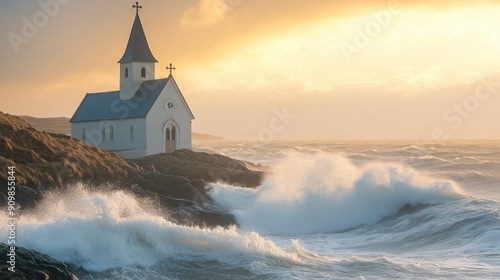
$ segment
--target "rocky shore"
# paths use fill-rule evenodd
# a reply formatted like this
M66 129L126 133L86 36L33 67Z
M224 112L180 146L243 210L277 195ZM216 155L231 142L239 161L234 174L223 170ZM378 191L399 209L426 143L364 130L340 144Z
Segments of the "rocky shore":
M53 279L62 280L72 280L78 278L71 273L66 264L57 261L48 256L35 251L18 247L16 249L16 261L19 265L15 268L15 272L13 273L7 269L7 265L3 263L0 266L1 267L0 274L0 279L21 280L27 280L40 279L49 280ZM0 242L0 252L8 252L10 246Z
M0 173L0 185L7 186L7 166L15 166L16 176L16 204L20 206L19 213L34 208L46 193L52 191L63 192L80 182L92 190L124 190L133 194L139 198L147 198L161 206L170 220L183 225L208 227L237 225L233 215L215 205L210 198L207 183L220 182L243 187L255 188L261 184L264 178L266 167L234 159L221 155L196 152L189 150L179 150L171 154L160 154L127 161L117 155L86 144L81 141L65 135L49 133L35 129L25 120L0 112L0 164L5 170ZM0 208L7 204L7 188L0 188ZM24 250L26 256L37 252ZM33 271L40 271L33 263ZM70 278L46 278L50 279L72 279ZM45 255L40 258L45 261Z

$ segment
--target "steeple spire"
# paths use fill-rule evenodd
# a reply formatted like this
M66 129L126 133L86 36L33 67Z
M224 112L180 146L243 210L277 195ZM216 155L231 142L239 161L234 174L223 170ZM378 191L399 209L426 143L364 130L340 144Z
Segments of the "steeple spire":
M123 56L118 63L137 62L151 62L155 63L158 62L154 57L149 47L142 25L138 12L141 7L137 1L135 6L134 4L132 8L136 8L136 15L128 42L127 47Z
M144 32L138 10L142 8L137 1L132 7L136 9L136 13L135 18L125 52L122 58L118 61L120 64L120 100L127 100L133 98L137 91L144 81L155 79L155 64L157 62L150 49Z

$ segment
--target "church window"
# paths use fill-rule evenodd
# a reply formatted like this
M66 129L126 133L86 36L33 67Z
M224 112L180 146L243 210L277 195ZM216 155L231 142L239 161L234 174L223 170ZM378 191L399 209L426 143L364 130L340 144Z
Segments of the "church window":
M102 142L105 142L106 138L105 127L103 127L102 130Z
M134 136L134 127L132 126L130 126L130 140L132 143Z
M82 139L85 143L86 139L86 130L87 129L83 128L82 135Z
M129 73L128 72L128 67L126 67L125 70L125 78L128 78Z
M114 128L112 125L110 128L110 141L113 142L114 140Z
M143 67L141 70L141 77L144 78L146 77L146 69Z

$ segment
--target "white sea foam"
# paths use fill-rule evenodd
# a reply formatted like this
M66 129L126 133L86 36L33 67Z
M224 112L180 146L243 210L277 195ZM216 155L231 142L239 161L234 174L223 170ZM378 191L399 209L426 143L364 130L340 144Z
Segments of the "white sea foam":
M104 192L92 192L84 190L81 186L75 186L71 192L49 195L32 214L27 214L19 218L18 245L42 252L58 260L80 266L89 271L102 271L117 267L148 266L167 258L182 259L207 258L229 263L236 262L239 256L277 258L292 262L301 262L301 258L308 258L307 250L303 248L296 242L285 248L281 248L271 241L254 232L242 232L235 228L225 229L221 228L207 229L181 226L168 221L149 207L147 201L141 201L124 191Z
M453 181L433 179L422 175L410 168L397 164L375 163L360 167L355 166L351 161L342 156L324 153L307 154L303 153L293 153L273 167L272 175L258 190L246 189L220 184L212 184L213 191L211 195L220 206L231 209L244 229L271 234L293 234L342 231L364 224L372 224L389 215L396 213L407 204L428 203L437 203L450 198L459 196L461 191Z

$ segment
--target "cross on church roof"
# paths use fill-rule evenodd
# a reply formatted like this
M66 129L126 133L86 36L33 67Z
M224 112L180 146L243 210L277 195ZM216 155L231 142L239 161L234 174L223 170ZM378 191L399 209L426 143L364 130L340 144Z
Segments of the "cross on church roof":
M133 5L133 8L136 8L136 12L138 13L139 9L142 9L142 6L139 5L139 1L138 3L137 1L135 5Z
M168 70L170 70L170 76L172 74L172 70L176 70L176 68L175 67L171 67L173 66L171 62L169 65L171 66L165 68Z

